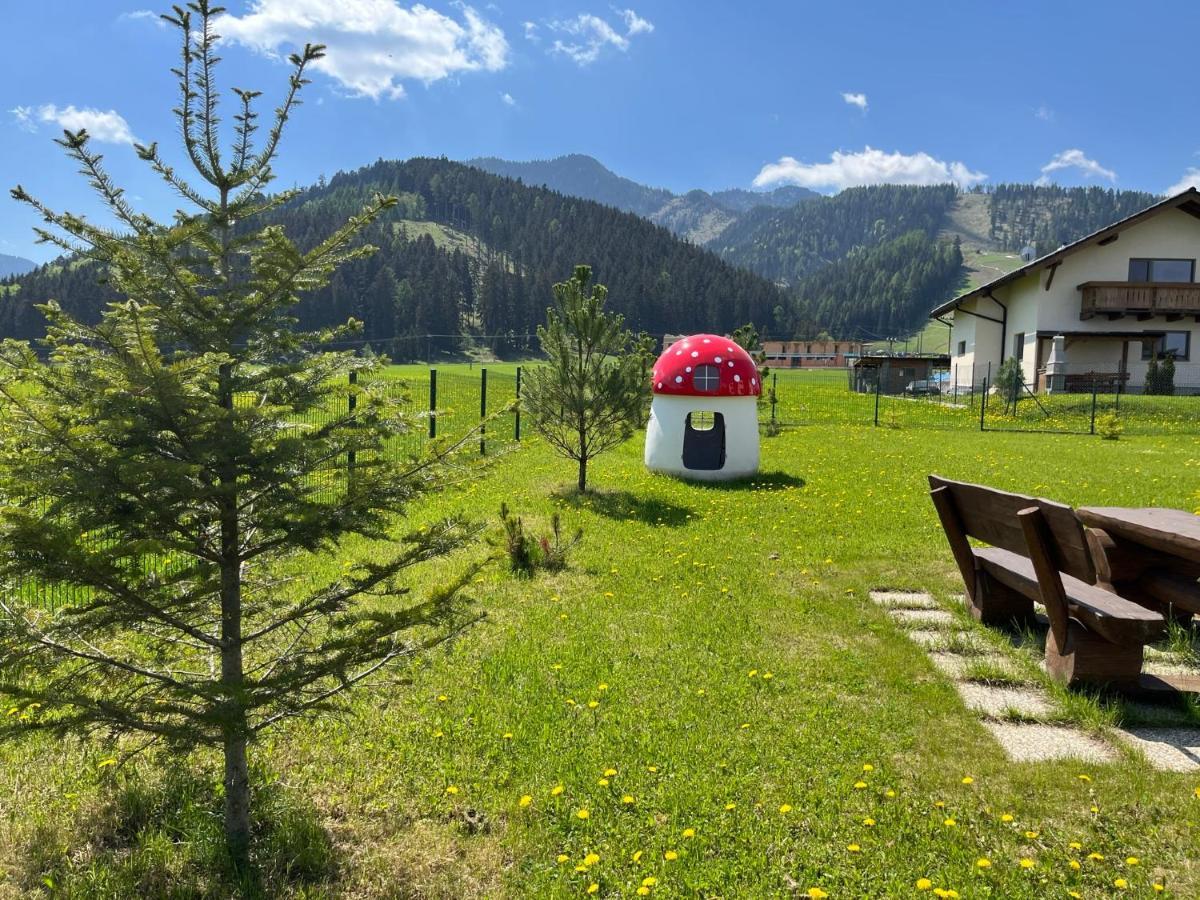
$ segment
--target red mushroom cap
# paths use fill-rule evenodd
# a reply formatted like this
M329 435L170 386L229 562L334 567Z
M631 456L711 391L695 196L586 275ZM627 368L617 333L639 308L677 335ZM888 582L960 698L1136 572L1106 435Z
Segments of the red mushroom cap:
M654 393L669 396L721 397L758 396L761 392L756 365L748 353L729 338L711 334L698 334L680 339L667 348L656 362L653 371L652 389ZM712 367L702 370L697 380L698 367ZM715 369L716 379L711 378Z

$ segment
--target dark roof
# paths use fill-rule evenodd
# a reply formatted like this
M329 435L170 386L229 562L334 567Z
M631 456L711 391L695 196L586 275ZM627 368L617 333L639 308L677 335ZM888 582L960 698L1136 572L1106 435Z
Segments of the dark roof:
M900 354L891 355L883 354L875 354L857 357L854 362L854 366L869 366L873 364L901 362L918 362L949 363L949 354Z
M1200 191L1192 186L1179 193L1167 198L1121 220L1026 264L979 287L958 296L934 308L929 314L931 318L945 314L965 302L989 294L995 289L1020 279L1031 273L1059 263L1065 257L1085 247L1101 243L1124 229L1148 219L1166 209L1177 208L1200 219Z

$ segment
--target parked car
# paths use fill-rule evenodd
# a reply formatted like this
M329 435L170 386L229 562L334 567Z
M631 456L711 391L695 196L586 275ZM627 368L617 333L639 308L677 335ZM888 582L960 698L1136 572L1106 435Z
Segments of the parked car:
M940 396L941 392L941 388L937 381L933 380L916 380L908 383L904 390L905 395L918 396L924 395L931 396Z

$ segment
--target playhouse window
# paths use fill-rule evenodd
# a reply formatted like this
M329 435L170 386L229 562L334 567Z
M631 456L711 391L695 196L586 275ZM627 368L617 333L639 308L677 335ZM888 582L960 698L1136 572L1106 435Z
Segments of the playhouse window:
M693 411L688 414L688 424L691 429L695 431L707 431L712 430L715 426L715 414L711 411Z
M719 388L719 369L714 365L701 365L696 367L694 374L694 386L697 391L714 392Z

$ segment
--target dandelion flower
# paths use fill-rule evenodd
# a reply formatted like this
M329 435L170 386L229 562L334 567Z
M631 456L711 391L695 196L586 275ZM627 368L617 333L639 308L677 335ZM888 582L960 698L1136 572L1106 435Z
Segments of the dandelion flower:
M748 678L755 678L758 674L758 669L751 669L748 673Z
M793 807L789 804L785 803L779 807L779 812L782 814L786 814L792 811Z
M860 780L854 784L854 788L859 790L864 789L868 786L866 782Z
M648 767L647 765L647 770L651 773L657 773L658 769L658 767L653 765L649 765Z
M532 802L532 795L522 795L519 801L519 806L524 808L529 806Z
M981 869L985 869L991 867L991 861L986 858L979 858L976 862L976 866Z
M1035 863L1033 859L1027 858L1022 858L1019 862L1020 867L1026 869L1030 869L1035 867Z
M1077 871L1081 869L1081 864L1077 860L1071 859L1068 864L1072 870Z
M632 862L636 863L640 862L643 855L643 851L639 850L634 852L631 856Z
M770 680L774 677L772 672L768 671L762 674L762 680Z
M502 739L507 740L513 740L513 732L506 732L502 735Z
M1120 889L1124 889L1128 887L1128 883L1126 879L1122 878L1116 878L1113 883L1116 888Z
M957 825L956 819L949 817L944 820L943 825L947 827L953 827Z
M870 817L867 817L862 820L863 825L869 827L874 827L877 821Z
M889 789L885 792L885 796L889 798L896 798L896 793L893 789Z
M1025 832L1025 837L1031 840L1036 839L1039 835L1039 831L1030 830Z
M1088 859L1094 861L1104 861L1104 855L1097 852L1094 852L1088 855Z
M965 785L969 785L974 783L974 778L970 776L966 776L962 778L961 783Z
M1152 888L1156 893L1160 893L1165 891L1165 885L1158 882L1152 883Z
M728 802L724 807L726 811L731 811L735 809L737 804L732 802Z
M606 787L610 783L608 778L600 778L597 782L599 786Z
M589 809L582 808L576 811L576 817L581 820L585 820L589 819L590 815Z
M608 683L602 682L598 684L597 690L601 692L607 691L609 687Z
M828 893L818 887L810 887L807 892L808 897L812 900L822 900L829 897Z
M648 896L651 892L650 887L643 885L636 888L636 894L639 896Z
M874 766L869 763L865 763L862 767L862 772L870 772L874 770Z
M678 859L678 853L674 850L667 850L664 854L664 859L668 861L673 861Z
M569 860L569 856L563 853L559 853L556 859L558 863L561 864Z
M861 846L856 843L852 843L847 845L847 851L851 853L857 853L861 851Z
M445 788L445 793L450 795L454 795L459 793L459 788L454 785L450 785Z
M926 891L932 889L932 883L930 879L922 877L916 880L915 886L918 891Z
M599 705L599 701L594 699L589 701L587 705L590 709L596 709Z
M682 837L687 839L694 838L696 833L694 828L687 828L682 831Z
M598 892L599 888L599 884L594 882L588 885L587 894L594 894Z
M621 799L622 804L627 805L631 805L635 803L635 798L631 795L626 794Z
M564 790L563 784L559 784L552 788L550 792L552 796L558 796L562 794Z
M600 862L600 856L593 852L587 854L582 862L586 866L593 866Z
M1077 775L1078 780L1087 783L1092 781L1091 777L1086 774L1081 774Z
M1077 850L1082 849L1082 844L1077 841L1073 841L1068 844L1070 849Z
M438 702L447 702L448 698L447 695L441 694L436 697Z
M1007 813L1000 815L1000 821L1006 823L1011 823L1014 819L1013 815Z
M658 880L653 876L649 876L644 878L640 885L647 887L652 887L656 885Z
M1132 866L1137 866L1140 862L1139 858L1133 856L1128 856L1125 861L1127 865Z

